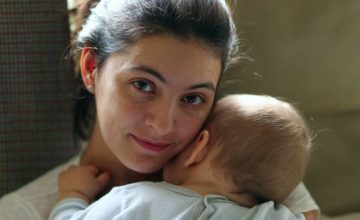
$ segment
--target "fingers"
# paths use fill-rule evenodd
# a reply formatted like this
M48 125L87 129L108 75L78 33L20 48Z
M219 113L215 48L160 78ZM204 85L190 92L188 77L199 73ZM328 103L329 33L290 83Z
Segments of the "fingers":
M96 177L96 181L97 181L101 188L103 188L110 182L111 178L110 173L108 172L104 172L102 173Z
M68 178L73 179L80 178L81 175L84 182L85 180L83 179L88 179L90 182L90 178L91 180L96 182L102 187L106 186L110 181L111 177L110 172L105 171L101 171L98 167L91 165L81 165L77 166L71 166L66 170L62 172L61 171L60 177L63 178Z
M100 170L96 167L92 165L86 165L85 164L84 169L91 173L95 176L97 176L99 174Z
M75 166L77 165L72 165L66 170L64 171L67 172L65 171L79 172L81 171L93 174L95 176L97 176L98 175L100 171L96 166L90 165L81 165Z
M59 192L62 196L67 195L73 195L78 197L80 196L75 194L81 192L85 196L87 201L92 201L100 192L104 190L109 183L111 179L110 172L104 172L95 166L91 165L83 165L85 166L79 165L81 166L72 166L67 169L60 174L58 182L59 186Z

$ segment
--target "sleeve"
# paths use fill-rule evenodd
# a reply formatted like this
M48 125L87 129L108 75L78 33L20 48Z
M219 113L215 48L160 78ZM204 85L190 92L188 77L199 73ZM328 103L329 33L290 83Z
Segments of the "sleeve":
M78 212L86 209L89 205L87 202L81 199L77 198L67 198L57 203L53 209L52 210L50 214L49 220L65 220L72 219L73 216L74 218L75 213L79 213Z
M300 213L293 213L285 206L281 204L276 204L272 201L268 201L259 205L257 205L252 208L247 213L251 215L246 216L247 218L245 219L254 219L273 220L305 220L304 214Z
M30 204L21 197L14 193L11 193L4 196L0 199L0 219L3 220L25 219L40 220L41 220L41 218L36 211L32 208Z
M303 183L300 183L289 196L284 202L284 205L288 207L293 213L300 213L309 211L314 210L320 210L319 207L316 203Z

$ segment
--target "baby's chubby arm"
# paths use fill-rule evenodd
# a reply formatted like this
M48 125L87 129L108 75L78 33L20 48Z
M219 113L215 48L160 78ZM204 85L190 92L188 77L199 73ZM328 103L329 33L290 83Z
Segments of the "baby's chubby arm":
M71 167L67 170L63 171L59 176L58 185L59 183L59 200L61 200L72 197L80 198L84 200L89 203L91 203L95 197L97 195L103 190L110 181L110 172L101 172L97 167L90 165L84 166L75 166Z

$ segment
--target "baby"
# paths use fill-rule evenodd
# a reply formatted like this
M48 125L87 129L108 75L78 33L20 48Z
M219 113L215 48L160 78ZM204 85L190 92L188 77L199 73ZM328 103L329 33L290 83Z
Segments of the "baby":
M164 182L141 182L115 187L107 194L89 206L89 204L108 182L110 178L107 173L100 173L94 166L84 166L74 167L62 173L59 180L59 194L60 200L52 211L50 219L158 219L277 219L304 219L303 214L294 214L281 204L303 179L305 174L310 156L311 138L310 132L303 119L294 107L284 101L268 96L242 94L227 96L219 100L200 134L184 151L171 161L166 164L163 170Z

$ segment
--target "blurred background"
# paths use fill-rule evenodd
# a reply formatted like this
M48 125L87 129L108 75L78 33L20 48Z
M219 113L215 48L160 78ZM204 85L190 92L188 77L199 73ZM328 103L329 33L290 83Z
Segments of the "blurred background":
M322 210L328 216L344 215L353 212L358 212L357 216L335 218L339 220L360 219L360 42L360 0L274 0L270 1L250 0L230 0L241 39L242 49L246 50L248 58L227 72L224 82L220 86L220 95L240 93L266 94L282 98L295 104L303 113L314 134L314 144L311 164L305 183ZM62 71L59 65L64 59L64 53L70 42L71 30L75 31L74 20L75 9L78 0L0 0L0 171L0 196L19 187L72 156L80 149L73 132L73 98L65 96L59 80L59 72L72 72L71 68Z
M305 183L320 206L323 212L329 215L338 215L356 211L360 213L360 42L360 0L316 0L263 1L257 0L240 0L232 1L239 33L245 45L244 49L248 51L248 55L254 61L246 61L228 71L227 79L233 82L222 84L221 94L238 93L244 93L267 94L282 98L295 104L304 114L314 134L314 144L311 165Z

